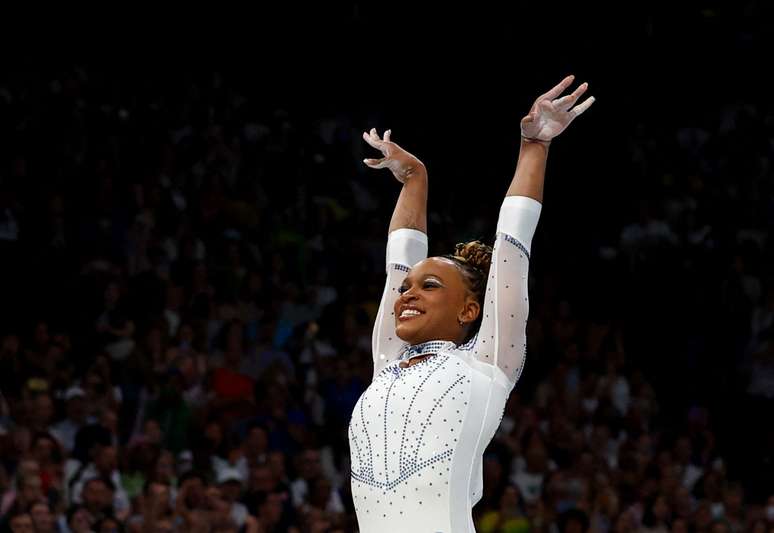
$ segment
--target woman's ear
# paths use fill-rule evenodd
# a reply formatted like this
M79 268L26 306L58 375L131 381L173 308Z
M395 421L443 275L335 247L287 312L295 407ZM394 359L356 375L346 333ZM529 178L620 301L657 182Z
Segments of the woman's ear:
M467 295L462 309L458 315L458 321L462 322L465 324L471 324L477 319L481 310L479 303L473 295Z

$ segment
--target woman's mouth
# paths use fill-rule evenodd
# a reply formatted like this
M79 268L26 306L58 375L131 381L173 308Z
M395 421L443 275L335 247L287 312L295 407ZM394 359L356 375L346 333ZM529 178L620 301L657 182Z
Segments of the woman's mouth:
M410 308L406 308L399 314L398 320L402 321L409 320L418 316L425 314L417 309Z

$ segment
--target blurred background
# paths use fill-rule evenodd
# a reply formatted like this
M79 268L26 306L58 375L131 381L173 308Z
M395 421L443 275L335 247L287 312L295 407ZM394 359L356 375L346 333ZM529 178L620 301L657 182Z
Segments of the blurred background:
M370 171L360 161L375 155L360 137L363 130L392 128L393 140L426 162L430 177L430 254L448 253L463 239L493 240L498 208L515 168L520 120L537 96L572 72L598 101L551 146L542 218L532 248L527 364L485 458L483 499L473 508L478 530L486 532L767 532L774 528L774 275L770 232L774 221L774 110L770 80L774 17L768 2L640 4L626 10L596 6L420 7L350 3L258 13L227 26L214 15L210 26L148 24L111 36L107 25L81 48L58 36L41 53L24 46L34 38L8 39L0 81L0 525L8 531L358 531L349 488L347 427L352 407L371 379L370 329L382 290L387 226L400 186L387 171Z

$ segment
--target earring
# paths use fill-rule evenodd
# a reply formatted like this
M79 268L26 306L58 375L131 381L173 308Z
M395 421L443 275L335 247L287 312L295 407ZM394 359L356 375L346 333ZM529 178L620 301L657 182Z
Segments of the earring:
M462 320L458 319L458 320L460 327L464 327L465 323Z

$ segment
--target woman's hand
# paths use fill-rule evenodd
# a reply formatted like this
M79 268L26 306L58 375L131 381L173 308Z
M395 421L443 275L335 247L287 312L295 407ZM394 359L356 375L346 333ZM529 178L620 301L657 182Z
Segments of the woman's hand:
M533 104L527 116L521 120L521 136L529 141L539 141L548 142L558 135L578 116L591 106L595 100L594 97L589 97L576 106L578 99L584 94L588 87L588 83L583 83L571 94L559 97L573 82L574 76L570 75L546 93L538 97Z
M404 183L416 174L426 171L423 163L414 156L390 140L391 130L387 130L384 134L384 139L380 138L375 128L372 128L370 133L364 132L363 137L366 142L373 147L381 151L384 157L380 159L364 159L364 163L371 168L377 169L384 168L389 168L399 182Z

